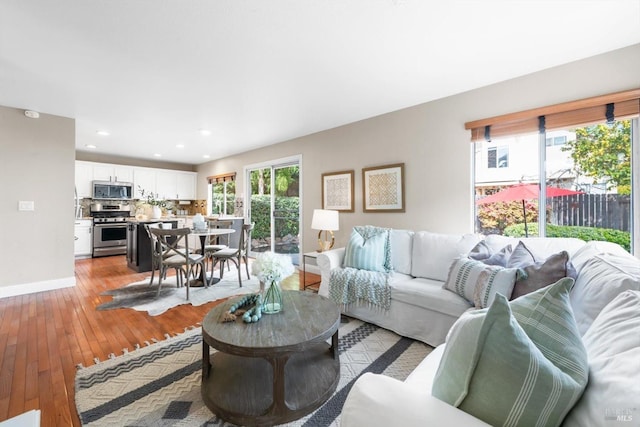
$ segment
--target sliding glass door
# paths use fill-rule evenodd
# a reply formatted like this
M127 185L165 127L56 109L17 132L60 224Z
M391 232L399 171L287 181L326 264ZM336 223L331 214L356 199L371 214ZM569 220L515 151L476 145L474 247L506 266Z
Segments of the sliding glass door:
M258 165L247 168L246 178L248 199L248 215L251 222L255 223L250 250L250 256L255 256L261 252L268 251L290 255L294 264L299 265L300 239L300 162L298 158L276 161L262 165Z

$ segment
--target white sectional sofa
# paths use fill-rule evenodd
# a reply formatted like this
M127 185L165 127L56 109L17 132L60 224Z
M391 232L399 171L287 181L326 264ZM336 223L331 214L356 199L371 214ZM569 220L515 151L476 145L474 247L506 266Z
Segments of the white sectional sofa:
M390 278L391 296L391 306L388 311L366 304L351 304L343 310L344 314L372 323L400 334L426 343L435 347L443 343L447 333L455 321L466 311L473 308L472 304L460 296L443 288L449 269L455 258L467 253L481 240L485 240L492 250L498 251L508 244L515 246L519 240L495 235L485 237L473 234L444 234L428 232L392 229L390 234L392 273ZM538 253L550 253L566 250L571 256L586 243L580 239L568 238L548 239L544 238L521 239L533 250ZM338 248L318 254L317 261L321 274L320 295L328 296L331 270L342 267L346 248Z
M482 237L470 235L448 235L392 229L391 236L393 273L391 282L391 307L388 312L369 305L352 305L344 309L345 314L370 322L437 347L424 360L405 381L368 373L357 380L347 397L341 417L341 425L346 427L399 425L408 426L485 426L489 424L432 395L433 383L447 349L445 340L451 327L461 315L466 321L477 312L468 301L443 287L450 266L456 257L470 250ZM588 358L588 383L581 397L561 423L566 426L640 425L640 277L640 261L617 245L605 242L584 242L578 239L530 238L521 240L536 253L548 255L562 250L567 251L576 272L575 284L567 298ZM344 248L320 254L317 260L322 272L321 294L327 295L331 270L340 267ZM519 240L498 236L488 236L485 241L496 253L507 244L516 245ZM482 382L473 386L480 389Z

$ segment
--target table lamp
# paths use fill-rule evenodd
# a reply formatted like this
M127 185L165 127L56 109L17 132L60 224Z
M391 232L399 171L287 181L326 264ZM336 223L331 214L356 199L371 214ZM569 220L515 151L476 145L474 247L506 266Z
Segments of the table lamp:
M319 230L318 237L319 249L316 251L320 252L328 250L332 248L334 244L334 235L333 231L339 230L339 215L337 210L314 209L312 220L311 228L315 230ZM321 237L324 231L324 239Z

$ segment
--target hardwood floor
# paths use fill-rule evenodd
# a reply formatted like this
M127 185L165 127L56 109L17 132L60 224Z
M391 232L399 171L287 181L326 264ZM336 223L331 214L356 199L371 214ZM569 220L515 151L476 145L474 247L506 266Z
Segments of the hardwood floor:
M135 273L127 267L124 255L75 261L77 287L0 299L0 422L31 409L41 409L41 426L80 426L74 402L74 381L77 364L88 366L94 364L94 357L104 361L110 354L121 355L124 348L133 350L136 344L144 345L144 341L163 340L166 334L174 335L183 332L185 328L199 324L206 313L220 301L197 307L182 305L174 308L161 315L152 317L143 312L127 309L96 311L95 306L111 299L99 293L148 277L148 273ZM300 289L302 284L302 273L289 277L282 286L286 289ZM318 281L320 276L307 273L307 282Z

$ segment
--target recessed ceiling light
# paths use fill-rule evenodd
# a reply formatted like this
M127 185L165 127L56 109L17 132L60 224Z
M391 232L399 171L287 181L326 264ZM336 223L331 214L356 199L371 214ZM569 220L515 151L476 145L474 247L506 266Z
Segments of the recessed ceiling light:
M96 131L97 135L104 136L108 136L111 134L107 131L103 130L100 130Z
M90 144L85 144L85 147L91 149L95 149L97 148L96 145Z
M183 144L177 144L176 147L181 149L185 147L185 145Z
M163 156L159 153L154 153L153 156L156 157L161 157Z
M210 155L206 154L202 156L204 157L202 158L210 158Z
M206 129L200 129L200 131L199 131L201 135L205 136L209 136L211 135L211 131L210 131Z

